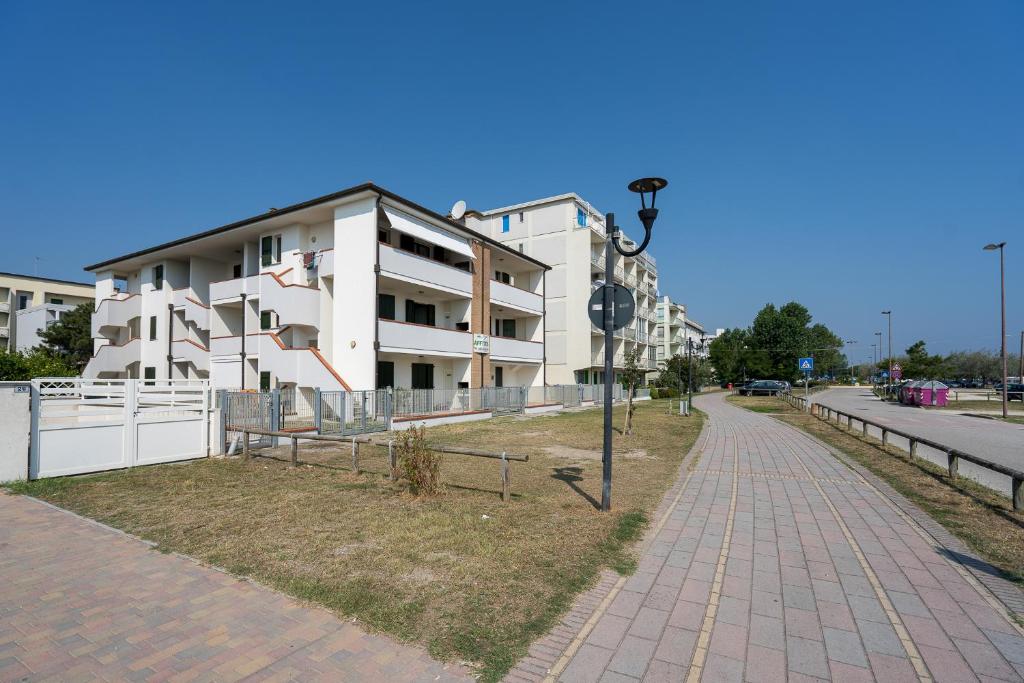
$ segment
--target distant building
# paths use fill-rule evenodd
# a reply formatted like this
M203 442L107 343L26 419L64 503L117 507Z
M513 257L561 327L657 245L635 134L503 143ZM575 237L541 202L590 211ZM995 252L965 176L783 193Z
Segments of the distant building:
M693 340L694 344L693 355L707 356L707 346L702 348L698 346L702 339L707 343L708 339L704 327L698 322L688 317L685 305L671 300L670 296L663 296L658 300L656 314L658 326L657 331L657 360L662 363L676 355L685 356L687 352L687 340Z
M545 315L546 365L549 384L577 383L598 385L604 381L604 333L590 322L587 309L588 300L604 279L606 232L604 216L576 193L569 193L484 211L468 211L465 216L466 225L524 254L550 265L545 292ZM635 257L623 257L616 252L613 267L613 281L630 289L636 304L635 319L614 334L613 363L617 382L628 351L639 350L641 366L653 371L657 367L654 335L656 322L654 308L657 295L657 269L655 259L647 251ZM496 279L507 281L501 261L493 263ZM632 248L633 242L623 233L621 241L624 248Z
M25 317L24 342L19 337L19 324L22 320L18 312L37 307L73 307L86 302L93 302L95 295L94 285L13 273L0 273L0 347L9 350L29 348L39 343L35 333L51 319L44 315L40 317L35 314ZM55 315L58 308L51 308Z
M50 325L60 320L64 314L74 309L76 307L66 304L45 303L23 309L16 312L14 348L18 351L24 352L42 344L39 333Z

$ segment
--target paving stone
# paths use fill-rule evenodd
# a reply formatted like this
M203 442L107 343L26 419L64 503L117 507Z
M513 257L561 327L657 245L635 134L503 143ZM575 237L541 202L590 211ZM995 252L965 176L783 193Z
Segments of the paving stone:
M868 666L868 660L857 633L853 632L825 627L823 631L828 659L863 668Z
M749 638L750 643L757 645L782 651L785 651L785 630L784 623L781 619L753 614L750 621Z
M632 624L628 632L631 635L652 640L657 640L660 636L669 616L669 612L644 606L632 620Z
M794 672L825 679L829 674L823 642L786 635L788 669Z
M657 645L655 641L627 635L622 641L608 665L609 670L637 678L643 675L651 659Z
M701 679L703 681L718 683L739 683L743 678L744 662L726 657L716 653L709 653L704 666Z
M857 619L857 627L865 648L868 652L898 656L906 656L905 650L895 632L890 624Z
M738 660L743 661L746 652L748 630L744 627L716 621L713 628L709 651Z
M632 623L631 619L605 613L598 621L585 642L604 648L613 650L617 647Z
M698 636L698 632L669 626L665 628L654 654L655 659L679 665L688 666L691 659Z
M746 680L752 683L780 683L787 680L785 652L779 650L764 647L754 644L750 644L746 656Z

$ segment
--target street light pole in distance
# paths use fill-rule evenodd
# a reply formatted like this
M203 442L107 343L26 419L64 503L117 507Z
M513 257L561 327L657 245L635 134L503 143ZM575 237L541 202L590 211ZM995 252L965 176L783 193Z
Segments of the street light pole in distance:
M893 360L892 337L892 311L890 310L880 312L884 315L888 317L888 381L886 395L888 396L890 387L893 380Z
M1001 346L1002 368L1002 415L1004 419L1008 417L1008 390L1007 385L1008 379L1006 335L1005 279L1004 252L1006 242L997 243L991 243L985 246L984 250L993 251L998 249L1000 256L1000 291L1001 313Z

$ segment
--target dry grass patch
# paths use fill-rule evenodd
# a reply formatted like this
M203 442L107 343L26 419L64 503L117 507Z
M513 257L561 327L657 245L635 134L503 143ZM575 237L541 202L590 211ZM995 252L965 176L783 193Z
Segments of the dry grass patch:
M882 478L901 494L921 508L1012 581L1024 585L1024 514L1012 511L1011 500L963 477L951 481L946 470L921 458L910 460L906 452L892 446L883 446L879 440L847 432L808 414L798 413L778 417L837 449Z
M613 514L602 514L593 507L601 492L601 460L590 456L601 449L601 410L451 425L427 430L430 442L530 455L529 463L512 462L512 503L501 504L498 461L444 454L440 469L445 492L435 497L414 497L403 484L390 483L386 448L361 448L361 474L350 473L350 450L317 444L300 448L301 467L289 468L287 448L278 449L277 459L213 459L184 464L152 466L103 475L32 482L15 488L159 543L159 549L181 552L323 605L401 639L424 643L437 658L464 660L478 665L484 680L497 680L593 581L604 566L629 573L635 564L628 545L638 538L701 429L702 415L686 418L667 415L664 400L638 403L633 437L615 436ZM615 408L615 425L621 426L625 410Z
M774 414L779 413L795 413L800 411L789 405L786 401L779 397L767 396L749 396L731 395L726 398L727 401L740 407L745 408L754 412Z

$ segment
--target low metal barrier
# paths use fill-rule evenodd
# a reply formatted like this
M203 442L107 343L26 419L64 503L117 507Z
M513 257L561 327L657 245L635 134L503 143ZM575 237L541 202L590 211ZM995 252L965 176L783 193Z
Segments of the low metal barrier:
M898 436L908 440L910 459L918 458L918 446L922 444L946 454L948 473L951 479L957 479L959 460L964 460L980 467L1005 475L1011 479L1011 497L1014 511L1024 511L1024 472L1010 467L999 464L935 441L866 419L859 415L854 415L820 403L812 404L811 414L831 424L835 416L835 426L840 427L845 417L847 431L852 431L854 422L860 422L862 436L868 437L868 426L881 430L882 446L888 445L890 435Z

